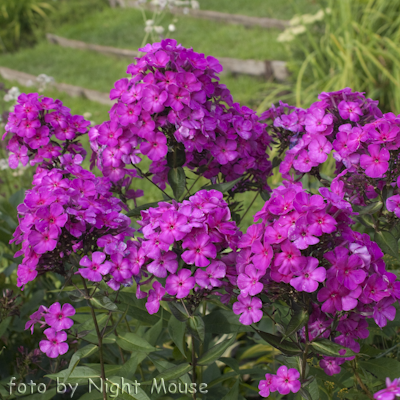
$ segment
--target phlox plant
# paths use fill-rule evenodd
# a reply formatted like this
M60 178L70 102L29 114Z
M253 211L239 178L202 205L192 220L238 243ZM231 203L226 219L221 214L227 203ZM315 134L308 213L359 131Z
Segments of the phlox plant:
M141 378L141 386L128 398L153 399L152 382L163 379L184 385L183 397L196 399L274 397L315 399L366 398L390 399L399 394L400 363L397 359L396 307L400 296L400 285L393 267L399 264L398 250L400 207L399 181L400 117L380 112L377 102L349 89L319 95L319 100L304 110L281 103L260 115L234 102L228 89L218 81L222 67L214 57L206 57L169 39L139 49L145 54L127 68L131 77L117 81L109 96L115 102L110 111L110 120L94 126L79 115L73 115L60 101L33 94L21 94L6 126L10 167L29 164L37 166L31 188L17 209L19 222L11 242L20 245L16 285L25 291L47 276L57 277L58 302L43 302L26 321L25 329L34 334L40 332L39 349L25 358L26 365L35 364L40 355L49 359L48 379L78 382L90 378L98 382L101 398L107 399L107 385L122 391L121 378L130 383ZM266 204L254 214L254 223L243 233L239 227L244 214L235 195L251 191L261 194ZM137 199L147 195L139 187L144 178L160 192L160 201L137 206ZM268 184L268 178L277 165L284 181L272 190ZM89 139L91 171L84 168L87 151L79 140ZM261 347L266 354L261 360L243 361ZM333 157L337 164L329 176L321 171ZM271 163L267 154L273 144L279 156ZM142 160L150 159L148 171L144 171ZM209 385L207 393L198 389L203 384ZM197 191L198 183L210 181ZM22 383L27 373L18 376Z

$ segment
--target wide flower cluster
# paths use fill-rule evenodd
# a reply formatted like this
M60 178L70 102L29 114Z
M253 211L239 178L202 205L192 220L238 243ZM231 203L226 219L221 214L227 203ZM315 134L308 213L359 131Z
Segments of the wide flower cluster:
M292 305L293 301L303 305L310 301L313 308L308 325L308 340L331 337L335 342L356 352L361 349L356 339L367 337L369 333L366 318L373 318L380 328L395 317L394 303L400 298L400 284L394 274L386 271L382 252L369 236L352 231L348 226L353 223L352 217L353 213L350 204L344 200L343 182L337 178L332 182L331 189L321 187L320 194L311 195L303 189L301 183L286 182L275 190L260 212L255 215L255 220L262 219L262 223L250 226L237 245L241 250L237 257L237 287L241 290L237 301L233 306L233 311L240 315L240 321L247 326L262 319L264 305L260 296L265 294L272 302L280 298ZM320 363L329 376L340 371L341 358L327 358ZM330 330L336 320L338 324L335 330ZM302 292L316 294L304 297Z
M127 173L135 177L135 171L128 167L137 164L141 161L140 155L146 155L152 162L149 169L154 183L165 190L170 167L186 166L209 179L216 178L221 172L225 181L232 181L246 173L246 180L242 181L237 191L268 189L267 179L271 171L271 164L266 153L270 139L265 129L267 124L260 123L259 118L253 110L233 102L232 97L226 86L219 83L217 74L222 71L222 67L214 57L207 57L177 44L175 40L167 39L159 43L149 44L139 50L146 54L128 67L127 73L132 75L131 79L125 78L116 82L115 87L110 94L110 98L117 101L110 111L110 120L92 128L89 133L92 148L97 154L97 164L104 174L114 182L120 181ZM179 159L173 163L167 161L169 157Z
M171 297L164 296L168 299L174 298L179 299L190 297L193 301L199 301L211 294L229 285L229 279L235 279L235 253L220 254L229 249L236 250L240 234L235 222L231 221L230 210L221 193L215 190L202 190L181 203L159 203L159 207L140 212L143 220L137 222L142 226L144 238L134 242L137 246L132 257L141 269L143 280L138 283L137 296L142 298L148 296L139 287L145 284L149 284L155 277L161 279L166 278L164 287L160 282L154 281L153 288L149 291L146 307L150 314L157 312L160 305L160 301L166 293Z
M50 160L61 155L63 150L59 142L71 142L79 136L85 134L90 123L81 116L77 115L72 116L69 108L65 107L60 100L54 100L48 97L40 96L36 93L22 94L18 97L17 104L14 109L10 114L5 128L6 132L2 139L9 133L13 134L8 144L7 148L10 152L9 159L9 164L11 168L17 168L20 162L25 166L30 160L30 164L34 165L45 160ZM76 153L86 154L82 147L76 144L71 146Z
M69 330L74 323L70 317L75 314L75 310L72 305L67 303L62 306L57 302L48 307L40 306L38 310L30 316L30 320L25 324L25 330L30 329L32 334L33 334L35 324L39 323L40 327L49 326L44 332L46 336L47 340L43 340L39 342L40 350L50 358L55 358L66 353L69 347L66 342L67 338L67 332L64 330Z

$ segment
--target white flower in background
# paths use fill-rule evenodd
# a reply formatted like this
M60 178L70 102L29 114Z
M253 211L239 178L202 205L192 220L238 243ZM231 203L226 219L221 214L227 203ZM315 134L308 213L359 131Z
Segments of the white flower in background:
M173 24L169 24L168 29L170 32L174 32L176 30L176 26Z
M151 19L147 20L146 21L146 26L152 26L154 23L155 22Z
M41 74L37 76L36 80L39 84L38 92L43 92L47 85L52 83L55 81L54 78L45 74Z
M0 171L4 170L9 169L8 160L6 159L0 159Z
M21 94L18 87L11 87L13 88L9 89L6 95L5 94L3 100L7 102L12 101L16 101L20 94Z
M200 5L198 1L194 0L192 0L191 3L192 9L199 9L200 7Z
M162 34L164 32L164 28L161 26L156 26L155 25L154 30L157 34Z

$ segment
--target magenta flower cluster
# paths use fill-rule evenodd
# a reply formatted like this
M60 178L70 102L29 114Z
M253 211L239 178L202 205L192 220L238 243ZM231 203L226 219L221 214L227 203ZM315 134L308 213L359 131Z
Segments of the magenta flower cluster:
M219 83L218 73L222 71L222 67L214 57L207 57L177 44L175 40L167 39L159 43L149 44L140 50L146 54L128 67L127 73L132 75L131 79L125 78L116 82L115 87L110 94L110 98L117 101L110 111L110 120L92 128L89 133L92 149L97 153L97 164L105 176L118 183L126 174L137 176L130 166L137 164L141 161L140 155L146 155L152 162L149 169L153 180L160 188L165 189L168 179L167 153L183 151L179 166L185 166L209 179L215 179L221 173L224 181L232 181L247 173L240 190L268 190L267 179L271 171L271 164L266 153L270 140L265 128L254 111L233 102L231 94L225 85Z
M180 299L196 296L203 299L212 293L217 294L225 287L231 286L230 281L235 273L235 253L221 254L224 250L231 249L236 250L240 234L235 222L231 221L231 215L228 205L223 199L223 194L215 190L202 190L181 203L159 203L159 208L152 208L141 212L142 220L138 222L142 227L144 238L137 240L134 259L141 270L143 280L139 281L137 295L142 298L147 296L146 292L140 291L140 286L148 284L155 278L166 279L164 288L158 280L153 283L153 288L148 293L146 308L150 314L157 312L160 306L160 301L167 292L165 299L169 300L173 298Z
M20 162L23 166L28 164L30 158L30 165L35 165L46 160L50 160L62 154L62 148L56 141L72 141L78 137L86 133L90 122L85 120L82 116L76 115L72 116L69 109L63 105L61 101L38 95L36 92L29 94L21 94L18 98L14 111L10 113L3 138L9 133L13 134L8 144L7 148L10 152L9 159L9 164L11 168L17 168ZM87 154L81 146L74 145L73 148L76 153Z
M335 342L356 352L360 352L360 344L355 340L367 337L369 333L366 318L373 318L379 327L384 327L388 320L394 320L396 311L393 305L400 297L400 282L395 282L396 278L395 274L386 271L382 252L368 235L355 232L348 226L354 223L351 205L344 198L343 182L336 178L332 182L331 189L321 187L320 194L312 195L305 191L300 183L284 181L283 185L274 190L271 197L254 217L256 221L261 219L263 223L250 226L238 243L240 250L237 257L236 265L238 277L236 286L241 290L237 301L233 306L233 311L240 316L240 322L247 325L260 321L263 315L263 303L260 297L262 293L271 299L284 298L295 289L301 302L301 292L317 293L313 300L313 308L308 325L308 340L333 337ZM329 376L339 372L342 359L332 357L321 361L321 366ZM339 322L334 333L330 327L336 318Z
M57 302L48 307L40 306L38 310L30 316L30 320L25 324L25 330L30 329L32 334L33 334L35 324L39 323L40 327L49 326L44 331L47 340L42 340L39 344L40 350L50 358L55 358L66 353L69 347L67 341L67 333L65 331L70 329L74 323L70 317L75 314L75 310L73 306L67 303L62 306Z
M282 395L286 395L290 393L296 393L301 389L301 384L299 380L300 374L298 370L294 368L289 369L283 365L278 368L276 375L271 374L267 373L265 376L266 379L259 382L259 393L261 397L269 397L270 393L277 391Z

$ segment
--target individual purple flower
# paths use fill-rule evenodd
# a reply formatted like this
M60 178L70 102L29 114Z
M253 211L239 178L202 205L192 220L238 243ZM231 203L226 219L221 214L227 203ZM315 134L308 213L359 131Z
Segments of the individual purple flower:
M186 263L190 265L194 265L198 267L203 267L207 266L210 262L207 258L215 259L217 254L216 248L214 244L210 243L210 239L207 234L203 233L195 236L188 237L183 241L182 246L183 249L189 249L182 254L182 258Z
M64 208L58 203L54 203L47 207L42 207L36 212L36 216L40 219L35 225L36 229L42 233L51 227L57 227L58 231L61 232L61 228L65 225L68 219L68 215L64 212Z
M167 143L167 139L163 133L159 132L151 132L146 135L147 142L142 142L140 146L140 150L143 154L148 156L149 159L153 161L157 161L164 157L168 153L168 148L166 144Z
M13 150L13 151L9 156L9 165L11 169L16 169L19 165L20 161L23 166L25 166L29 163L28 148L24 145L23 145L17 150Z
M293 165L295 169L303 173L310 172L312 168L318 164L311 160L310 153L310 152L304 149L299 154L297 158L293 161Z
M276 389L281 395L285 395L291 392L296 393L300 390L301 386L300 380L300 374L297 369L293 368L288 369L285 365L278 368L276 376L273 376L272 383Z
M262 309L262 301L259 299L260 298L240 295L237 297L238 301L233 304L233 312L237 315L241 314L239 321L244 325L250 325L260 321L263 315Z
M336 280L337 279L332 278L327 280L326 286L319 291L317 295L318 301L323 302L322 307L322 312L332 313L343 310L342 297L346 297L349 291Z
M306 267L294 272L294 275L297 275L297 277L291 279L290 284L298 291L303 291L311 293L317 290L319 283L324 281L326 277L326 272L325 268L321 267L317 268L318 264L318 259L311 257L307 257L307 263Z
M236 150L237 146L237 142L232 140L226 140L222 137L218 137L215 142L215 146L212 148L211 152L213 155L221 165L224 165L238 157L239 153Z
M226 275L226 265L222 261L214 260L205 270L197 269L195 276L196 282L199 286L207 289L215 287L219 287L223 284L220 279L224 278Z
M265 380L261 380L259 383L258 387L259 391L259 395L262 397L269 397L269 396L271 392L275 392L277 390L275 384L274 386L273 381L274 375L268 373L266 374L265 375Z
M99 282L102 280L102 276L109 273L112 265L109 261L104 262L106 257L105 253L96 251L92 253L92 260L90 260L88 256L85 255L80 261L79 264L80 265L87 268L81 268L75 273L80 275L84 278L94 282Z
M362 284L366 278L367 274L362 268L364 264L361 258L354 254L347 258L349 259L344 258L338 267L338 270L336 275L338 282L344 285L347 289L352 290L356 289L358 285Z
M158 312L160 306L160 302L165 294L166 292L165 288L157 281L156 280L153 284L153 289L150 290L146 305L145 305L147 310L150 314L154 314Z
M251 249L254 254L252 258L253 263L257 266L259 270L265 271L269 266L271 262L273 255L273 251L271 246L267 242L269 241L264 237L264 243L261 242L261 240L256 240L252 245Z
M195 278L191 276L191 271L187 269L181 269L177 275L169 275L166 280L166 284L165 286L167 293L173 296L176 295L176 298L179 299L186 297L190 292L190 290L194 288L195 284Z
M317 137L312 140L308 146L310 160L314 162L319 164L324 163L327 159L328 155L332 149L332 144L328 141L326 137L322 135L318 135Z
M396 314L396 310L394 306L393 305L393 299L391 298L384 298L376 304L374 308L373 317L377 325L381 328L385 327L387 324L387 320L393 321L395 318Z
M386 206L389 212L394 212L397 217L400 218L400 195L396 195L389 197L386 201Z
M359 121L360 117L360 116L364 115L360 107L357 103L349 101L342 100L339 104L338 107L339 115L344 119L350 119L350 121L355 122Z
M44 314L47 309L43 306L41 305L38 310L28 317L31 319L26 323L25 328L25 330L29 329L31 330L31 334L33 334L34 330L34 326L36 323L40 323L42 327L44 324L45 326L45 322L41 320Z
M320 133L326 131L327 127L333 123L333 116L330 114L325 114L325 110L318 108L310 109L305 120L305 127L306 131L313 134Z
M302 250L306 249L311 245L313 245L319 242L319 239L313 235L318 235L320 228L314 225L310 225L304 216L297 221L295 226L293 230L289 232L289 238L297 248Z
M69 346L65 342L67 338L67 333L63 331L57 331L53 328L47 328L44 332L48 340L43 340L39 342L39 346L41 351L46 354L50 358L56 358L60 355L65 354L68 350Z
M264 285L260 282L259 283L260 278L264 275L264 270L257 270L253 264L250 264L245 267L245 273L241 273L238 277L237 284L241 291L241 295L246 296L251 295L249 296L254 296L260 293L263 289Z
M157 258L146 266L148 271L153 274L157 277L164 278L167 276L167 271L171 273L171 274L175 273L178 267L178 262L176 253L172 251L167 251L158 258Z
M332 376L335 374L339 374L341 370L340 365L344 363L345 359L337 357L324 357L319 363L320 366L328 376Z
M168 97L168 93L165 90L160 92L157 86L149 86L143 91L142 105L143 109L152 113L158 113L164 110L164 104Z
M288 240L285 240L281 245L281 252L275 255L275 259L274 264L279 267L279 272L283 274L287 274L291 271L300 270L306 265L306 257L302 256L300 250L292 243Z
M337 223L333 217L322 210L319 210L308 214L308 221L312 226L314 230L316 236L320 236L324 233L331 233L335 231Z
M172 210L169 210L162 214L160 221L160 227L162 231L160 235L160 239L169 244L172 244L175 240L180 241L191 231L192 227L188 224L187 219L184 215Z
M58 331L71 328L74 323L74 321L68 317L75 315L75 310L73 306L67 303L66 303L61 307L60 303L56 302L50 306L45 314L45 320L48 325Z
M43 254L50 251L54 250L56 248L59 235L59 229L55 226L50 226L49 229L43 232L32 231L29 235L29 242L32 246L35 252L39 254Z
M382 177L387 170L389 166L390 152L385 148L381 148L380 144L372 144L368 146L369 156L365 154L361 155L360 162L361 167L365 170L366 175L372 178L378 178Z
M386 378L386 388L381 390L374 394L374 399L377 400L394 400L396 396L397 397L400 397L400 378L395 379L391 382L389 378Z

